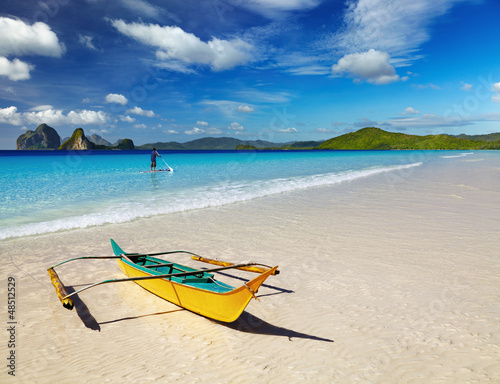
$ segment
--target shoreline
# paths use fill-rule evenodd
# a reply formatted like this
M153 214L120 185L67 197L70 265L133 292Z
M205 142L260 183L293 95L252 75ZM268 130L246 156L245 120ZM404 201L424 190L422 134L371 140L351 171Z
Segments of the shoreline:
M500 333L497 313L500 284L498 261L500 202L500 161L481 157L480 152L476 158L462 158L425 165L393 175L377 175L344 183L285 193L213 208L175 213L122 223L0 241L7 266L1 273L2 282L13 276L18 284L17 375L22 382L74 381L75 377L87 377L87 382L119 381L126 383L160 380L171 382L202 381L233 383L300 381L349 383L355 381L394 383L419 382L492 382L500 380ZM155 297L133 283L111 284L82 293L78 311L62 309L46 272L47 267L73 257L111 255L110 237L128 252L155 252L183 249L211 258L237 262L250 260L280 266L281 274L268 280L259 291L260 302L252 300L240 319L232 324L215 323ZM114 261L84 262L61 268L59 275L64 284L75 287L92 282L122 276ZM236 273L235 278L249 278L248 274ZM183 259L190 266L206 267Z

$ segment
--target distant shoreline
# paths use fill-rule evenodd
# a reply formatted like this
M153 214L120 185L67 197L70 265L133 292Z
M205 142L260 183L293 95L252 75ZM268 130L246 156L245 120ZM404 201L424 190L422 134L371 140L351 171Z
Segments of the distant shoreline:
M500 150L500 133L495 133L484 135L463 135L453 136L444 134L423 136L389 132L376 127L367 127L354 132L335 137L325 141L301 141L285 143L276 143L259 140L241 140L229 137L207 137L182 143L174 142L161 142L151 143L135 146L131 139L123 139L118 146L107 146L88 141L81 128L78 128L72 138L67 140L61 147L65 146L64 149L32 147L34 149L15 149L19 151L31 151L35 150L46 151L72 150L89 151L149 151L155 148L159 151L171 151L175 153L195 151L279 151L332 150ZM78 141L78 137L77 132L82 140L87 142L86 148ZM70 146L71 142L75 142L74 147ZM47 129L54 129L47 126Z

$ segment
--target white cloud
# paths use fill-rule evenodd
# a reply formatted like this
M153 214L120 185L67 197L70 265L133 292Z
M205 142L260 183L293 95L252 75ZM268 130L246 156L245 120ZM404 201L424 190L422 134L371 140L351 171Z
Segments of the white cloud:
M426 84L424 84L414 85L419 89L425 89L430 88L435 90L439 90L442 88L437 85L430 83Z
M123 5L136 13L156 19L158 15L162 13L162 8L152 5L148 2L144 0L119 0Z
M462 82L462 86L461 89L465 91L469 91L471 90L473 86L470 84Z
M498 94L492 96L492 101L496 103L500 103L500 82L492 84L492 90Z
M297 133L298 131L297 129L293 127L288 127L290 128L278 129L277 132L284 133Z
M495 92L500 93L500 82L494 84L493 83L492 88Z
M199 103L211 107L215 107L219 109L221 113L223 113L226 117L230 118L234 118L235 113L240 105L240 103L238 102L226 100L204 100Z
M326 75L330 73L330 68L329 66L321 65L310 65L308 66L304 66L295 68L291 68L285 71L294 75Z
M141 108L137 106L133 108L126 111L126 113L131 113L142 116L149 117L154 117L156 116L154 112L151 110L144 110Z
M197 120L196 125L203 126L207 126L209 125L208 122L202 121L198 121Z
M67 115L68 122L74 125L102 125L107 124L108 120L108 116L105 112L101 111L83 110L76 111L70 111Z
M32 25L28 25L22 20L5 17L0 17L0 76L5 76L13 81L26 80L30 78L30 73L35 67L30 64L15 58L11 61L7 58L13 56L36 55L55 57L61 57L65 50L64 45L59 43L57 36L46 23L37 22Z
M337 77L345 75L352 78L356 81L362 80L379 85L384 84L388 84L399 80L399 76L397 75L393 66L389 63L390 57L388 53L370 49L369 51L361 53L355 53L346 55L338 61L338 63L332 66L332 75Z
M171 129L169 130L164 131L165 133L170 134L179 134L179 132L175 130Z
M330 45L344 53L354 53L373 49L387 52L392 56L406 56L407 60L400 62L397 66L406 65L411 60L421 58L416 53L421 45L430 39L430 27L436 18L446 13L453 5L465 0L394 0L390 1L384 0L360 0L348 2L348 7L344 17L344 27L330 40Z
M171 26L162 26L155 24L132 23L128 24L122 20L112 20L111 23L119 32L136 40L144 44L157 48L156 55L159 60L166 61L173 61L177 67L182 62L184 66L197 65L209 65L214 71L219 71L233 68L237 66L246 64L253 60L253 47L247 43L238 38L230 40L223 40L213 37L210 41L205 42L193 34L186 32L179 27Z
M97 52L97 49L92 40L94 39L90 36L84 35L79 34L79 40L80 44L81 44L92 50L96 50Z
M114 103L118 104L125 105L128 103L128 99L124 96L120 94L116 94L110 93L105 98L105 102L108 103Z
M228 128L228 129L233 130L240 131L244 131L245 129L242 125L236 122L232 122Z
M19 126L24 124L21 114L17 111L17 107L13 106L5 108L0 108L0 122L3 123Z
M30 72L35 67L16 58L12 61L10 61L5 57L0 56L0 76L4 76L8 77L12 81L26 80L30 78Z
M37 106L30 109L30 111L42 111L46 110L53 109L53 106L51 105L39 105L41 106Z
M145 129L148 127L144 124L137 124L133 126L135 127L133 128L141 129Z
M0 55L5 56L40 55L60 58L65 51L64 44L59 43L57 35L51 29L47 24L41 22L37 22L32 25L28 25L21 20L4 17L0 17Z
M27 124L33 124L37 125L43 123L50 125L59 125L66 124L68 121L67 116L64 115L62 110L51 109L47 110L33 112L26 112L22 114L24 119Z
M420 111L418 110L416 110L412 107L407 107L402 113L402 115L409 115L420 114Z
M222 134L222 131L220 129L216 128L210 128L206 130L205 129L205 133L211 135L218 135Z
M120 120L124 122L131 123L137 122L137 120L136 119L129 116L119 116Z
M194 127L190 130L186 130L184 133L188 135L197 135L202 134L206 131L197 127Z
M109 117L105 112L86 110L70 111L65 115L62 110L52 109L53 108L47 109L36 107L32 111L21 113L17 112L17 107L11 106L11 107L0 109L0 122L17 126L22 125L27 125L31 124L38 125L44 123L51 125L104 125L108 123ZM44 108L49 106L40 106Z
M240 112L249 113L254 112L254 108L251 107L247 105L239 105L237 109L239 113Z
M263 15L270 18L278 17L287 12L297 11L301 11L314 8L322 1L318 0L248 0L244 1L238 0L232 0L239 6L243 6Z
M322 128L318 128L314 130L314 132L319 133L332 133L336 131L334 129Z

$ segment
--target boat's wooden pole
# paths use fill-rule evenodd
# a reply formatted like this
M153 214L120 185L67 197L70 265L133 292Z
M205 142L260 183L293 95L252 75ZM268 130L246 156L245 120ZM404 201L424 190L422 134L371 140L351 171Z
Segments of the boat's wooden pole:
M123 257L121 256L85 256L83 257L79 257L67 260L66 260L51 267L48 269L52 269L66 263L73 261L85 259L117 259Z
M68 294L68 293L65 288L54 269L49 267L48 272L52 283L55 288L57 295L64 307L70 310L72 310L74 306L74 305L73 301L69 298L67 298Z
M216 272L229 269L239 268L251 266L258 263L247 263L245 264L235 264L231 266L226 266L222 267L203 270L198 270L186 272L174 273L158 275L145 276L124 278L120 279L114 279L102 281L97 283L91 284L81 289L71 293L63 297L64 300L83 291L94 287L100 285L111 283L133 281L147 280L176 277L182 277L205 273Z
M233 263L217 260L206 258L199 256L192 256L192 259L198 261L221 266L234 266L235 264ZM267 272L267 271L272 268L265 267L253 266L244 266L240 267L235 267L238 269L251 272L259 273L263 273ZM279 274L279 270L275 270L271 275L275 275Z

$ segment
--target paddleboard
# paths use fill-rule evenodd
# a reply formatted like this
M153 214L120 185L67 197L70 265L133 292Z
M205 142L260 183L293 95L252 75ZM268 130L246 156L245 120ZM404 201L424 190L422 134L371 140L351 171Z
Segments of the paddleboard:
M170 169L159 169L161 170L149 171L142 171L139 173L148 173L163 172L167 172L172 170Z

